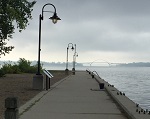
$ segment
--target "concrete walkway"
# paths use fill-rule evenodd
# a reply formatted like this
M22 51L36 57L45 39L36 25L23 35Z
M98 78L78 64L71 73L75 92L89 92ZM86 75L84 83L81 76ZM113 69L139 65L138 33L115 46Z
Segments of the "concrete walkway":
M25 112L21 115L20 119L127 119L112 100L105 91L106 90L99 90L99 86L97 82L86 72L76 72L76 74L75 75L71 75L63 80L60 84L59 82L58 85L51 90L38 101L30 108Z

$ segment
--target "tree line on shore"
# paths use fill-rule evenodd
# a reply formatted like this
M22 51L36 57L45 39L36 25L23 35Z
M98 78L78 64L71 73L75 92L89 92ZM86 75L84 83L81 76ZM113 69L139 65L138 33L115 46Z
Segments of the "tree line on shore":
M27 60L24 58L20 58L17 62L13 62L9 61L10 62L4 62L2 66L1 65L0 73L0 77L5 76L5 74L12 74L27 73L36 73L37 71L37 62L35 65L31 65L32 62L28 60ZM40 68L42 71L42 66Z
M134 62L132 63L123 63L116 66L125 67L150 67L150 62Z

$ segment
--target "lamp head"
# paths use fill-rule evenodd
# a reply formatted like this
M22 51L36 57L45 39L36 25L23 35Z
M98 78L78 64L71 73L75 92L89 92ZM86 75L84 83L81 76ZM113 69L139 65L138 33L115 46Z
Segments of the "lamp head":
M58 20L62 20L57 16L57 14L58 13L54 12L53 16L48 19L51 19L54 24L56 24Z
M73 52L74 48L73 45L71 49L72 49Z

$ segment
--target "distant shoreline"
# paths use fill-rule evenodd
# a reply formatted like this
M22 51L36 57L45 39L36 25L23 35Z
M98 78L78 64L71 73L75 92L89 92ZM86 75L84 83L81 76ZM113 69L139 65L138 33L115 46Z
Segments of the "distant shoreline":
M90 61L89 63L80 63L76 62L76 66L79 67L110 67L108 66L115 67L150 67L150 62L140 62L124 63L109 63L109 65L106 63L101 62L103 63L97 63L90 65ZM49 62L41 61L41 63L43 66L50 67L66 67L66 62ZM5 64L6 63L12 64L12 65L17 63L17 61L0 61L0 64L1 66ZM30 61L32 62L31 65L36 65L37 63L37 61ZM69 62L68 65L70 67L72 67L72 62Z

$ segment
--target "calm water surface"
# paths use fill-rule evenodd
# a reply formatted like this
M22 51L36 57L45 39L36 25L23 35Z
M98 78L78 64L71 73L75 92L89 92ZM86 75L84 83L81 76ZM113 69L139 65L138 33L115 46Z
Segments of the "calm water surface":
M140 104L141 107L145 109L149 109L150 111L150 67L107 67L103 68L91 68L91 70L93 70L97 71L101 78L102 78L106 81L107 81L121 91L126 93L127 98L128 97L135 102Z

